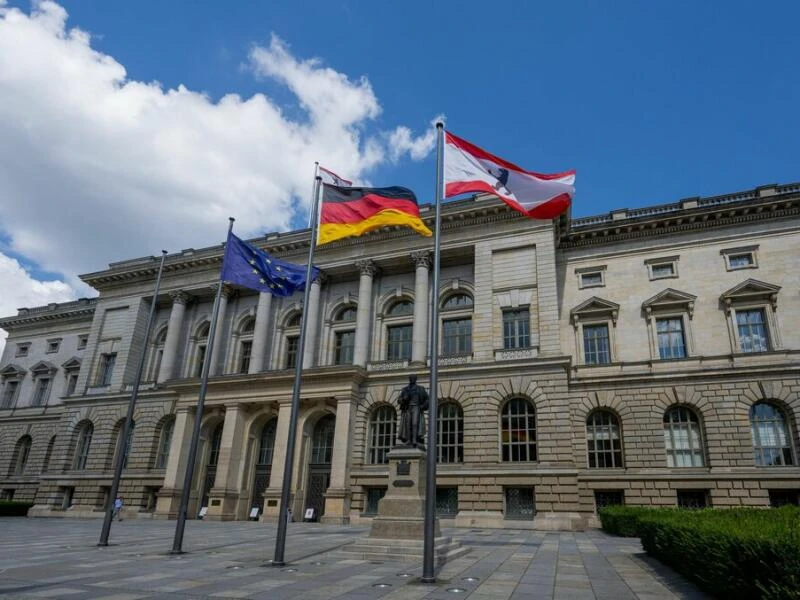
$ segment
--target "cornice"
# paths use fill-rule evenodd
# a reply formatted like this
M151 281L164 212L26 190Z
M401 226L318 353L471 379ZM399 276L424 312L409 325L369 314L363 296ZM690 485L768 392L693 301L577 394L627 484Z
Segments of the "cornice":
M61 321L91 319L95 311L98 298L83 298L75 301L59 304L55 303L39 307L19 309L16 316L0 318L0 328L10 331L14 328L38 324L49 321Z

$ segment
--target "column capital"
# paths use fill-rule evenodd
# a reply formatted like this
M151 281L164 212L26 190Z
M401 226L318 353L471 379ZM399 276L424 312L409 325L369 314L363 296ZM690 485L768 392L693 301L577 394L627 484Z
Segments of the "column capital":
M359 269L361 275L368 275L372 277L377 274L379 269L372 259L363 259L355 262L355 266Z
M173 304L179 304L186 305L190 301L191 297L188 293L182 290L169 291L169 295L173 302Z
M414 263L416 267L424 267L429 270L431 266L432 253L428 250L419 250L411 253L411 259Z
M326 284L331 278L323 271L319 270L318 276L312 281L312 285L314 284L318 284L320 288Z
M216 283L211 285L211 290L215 293L220 285L222 285L222 294L226 299L230 299L236 292L234 288L227 284Z

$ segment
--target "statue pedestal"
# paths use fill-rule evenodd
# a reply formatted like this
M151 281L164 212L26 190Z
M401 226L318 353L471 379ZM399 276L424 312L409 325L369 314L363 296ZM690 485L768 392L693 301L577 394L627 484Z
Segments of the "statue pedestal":
M422 448L396 447L389 452L389 479L387 493L379 502L377 515L373 520L368 537L347 546L343 551L349 556L369 560L397 560L403 562L422 562L423 555L426 484L426 453ZM438 568L448 560L466 554L469 550L450 538L441 536L439 520L434 521L434 559Z

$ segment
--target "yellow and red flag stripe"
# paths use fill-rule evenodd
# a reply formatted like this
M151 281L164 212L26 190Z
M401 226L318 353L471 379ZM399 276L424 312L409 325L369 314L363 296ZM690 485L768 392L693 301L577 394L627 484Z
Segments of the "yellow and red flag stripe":
M410 189L397 186L383 188L345 187L323 184L323 193L318 232L317 244L320 245L348 237L361 235L382 227L399 225L408 226L424 236L432 236L431 232L421 219L416 196Z

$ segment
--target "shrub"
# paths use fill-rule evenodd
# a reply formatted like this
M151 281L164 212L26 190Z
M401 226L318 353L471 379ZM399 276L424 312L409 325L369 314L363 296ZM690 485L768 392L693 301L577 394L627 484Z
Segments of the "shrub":
M657 512L659 509L643 507L625 506L608 506L599 510L598 514L604 531L616 535L626 537L639 537L638 528L639 519L646 515Z
M643 512L632 507L613 507L609 529L603 519L601 510L601 521L605 530L611 532L614 526L625 532L636 531L641 539L644 549L651 555L697 583L701 588L715 596L733 600L759 598L774 600L800 600L800 507L786 507L768 510L755 508L689 510L667 509L647 509Z
M28 509L34 506L32 502L11 501L3 500L0 503L0 516L27 516Z

